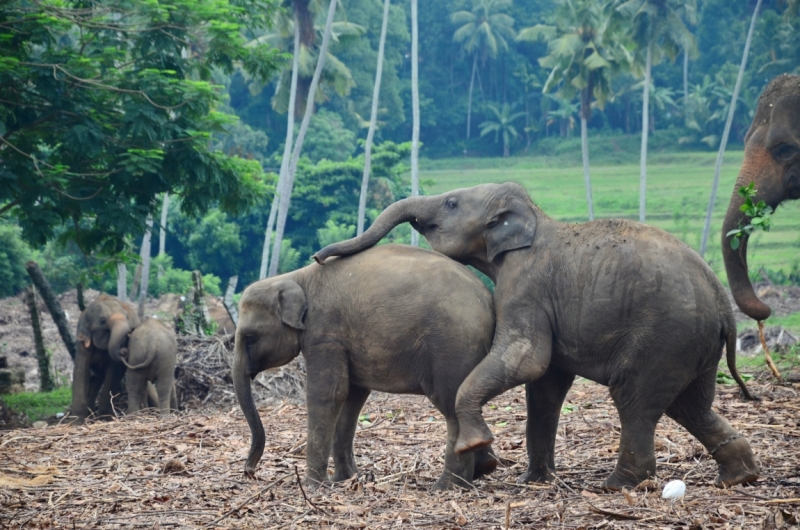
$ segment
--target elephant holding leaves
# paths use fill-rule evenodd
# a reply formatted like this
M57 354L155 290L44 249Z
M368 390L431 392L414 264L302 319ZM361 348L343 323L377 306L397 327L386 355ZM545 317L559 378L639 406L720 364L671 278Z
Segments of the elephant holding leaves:
M286 364L302 352L307 366L308 435L306 448L307 480L312 487L328 480L328 459L333 451L335 481L346 480L357 472L352 446L360 412L372 390L426 395L446 419L447 435L444 472L433 487L438 490L471 483L472 479L492 471L498 464L487 446L475 453L457 455L453 449L459 431L455 413L456 394L461 383L489 351L495 327L491 293L474 274L464 266L437 253L400 245L384 245L350 258L335 259L327 266L313 264L293 272L256 282L245 289L239 303L239 320L236 332L233 377L236 395L253 435L245 473L252 476L265 448L265 432L254 403L250 382L260 371Z
M783 200L794 200L800 198L800 75L783 75L772 80L762 94L751 126L745 138L745 156L723 224L722 237L722 252L732 293L737 304L744 313L756 320L765 320L771 315L771 309L756 296L748 274L747 261L747 247L748 235L744 235L737 249L732 249L730 232L749 222L741 209L744 200L737 191L754 181L757 192L755 200L764 202L775 210Z
M149 383L154 383L157 396L156 404L162 413L178 410L177 398L174 380L174 374L177 361L177 338L173 330L154 318L147 318L130 334L127 347L120 348L120 357L127 370L125 378L128 397L128 414L138 411L146 400Z
M529 466L521 481L547 481L553 479L555 441L561 406L576 375L607 385L618 410L622 426L618 463L603 485L611 490L634 485L655 475L654 431L664 412L692 433L719 463L718 484L728 486L754 480L760 472L748 442L711 408L720 354L726 347L728 366L744 392L749 395L735 367L736 324L724 288L706 263L687 245L662 230L626 220L601 220L583 224L561 223L549 218L517 183L480 185L439 195L405 199L389 206L361 236L323 248L314 258L321 263L331 256L348 256L373 246L396 225L407 221L427 239L433 249L485 273L496 283L494 298L497 321L492 350L460 386L456 406L460 434L454 450L461 454L489 444L493 436L481 415L481 407L492 398L517 385L527 384L528 416L527 431Z
M133 307L112 296L101 294L81 313L77 328L78 349L74 362L72 393L71 415L75 416L77 424L83 422L97 401L97 411L100 416L112 415L111 396L120 393L122 379L125 373L125 365L121 362L120 351L127 343L129 333L141 323Z

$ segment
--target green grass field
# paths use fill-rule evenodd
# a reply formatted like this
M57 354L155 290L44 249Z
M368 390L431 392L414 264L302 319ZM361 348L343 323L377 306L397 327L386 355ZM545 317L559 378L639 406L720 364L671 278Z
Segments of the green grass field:
M588 220L588 213L580 151L551 157L538 156L491 159L450 159L421 162L421 179L433 182L426 186L427 193L436 194L481 183L513 181L525 186L534 201L550 216L561 221L580 222ZM716 153L704 152L653 153L648 157L647 223L669 231L694 248L698 250L713 178ZM751 239L748 259L752 275L757 274L760 267L787 272L800 260L800 200L782 205L775 215L771 232L757 234ZM638 220L639 186L639 163L607 164L597 163L591 170L595 215L599 218L621 217ZM706 258L723 281L727 281L721 260L720 239L721 224L743 157L741 150L726 153L713 217L711 234ZM608 156L601 156L597 159L608 160Z

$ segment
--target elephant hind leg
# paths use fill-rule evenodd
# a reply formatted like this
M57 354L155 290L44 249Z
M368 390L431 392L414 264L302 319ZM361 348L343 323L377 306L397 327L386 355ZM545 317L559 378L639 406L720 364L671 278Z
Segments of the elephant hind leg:
M355 475L358 471L353 450L353 443L360 413L370 393L369 389L351 385L348 394L337 421L334 435L333 446L334 474L333 482L346 480Z
M173 382L172 387L170 395L170 407L172 411L177 412L179 411L179 406L177 396L177 392L175 383Z
M158 396L159 408L162 414L168 414L171 410L171 405L174 389L174 381L172 378L164 377L160 377L155 383Z
M711 408L715 391L716 370L711 370L699 376L682 392L666 410L667 415L683 426L704 445L718 464L719 472L715 485L727 487L756 480L759 475L759 467L748 442Z
M453 489L457 487L466 488L470 487L475 470L475 458L476 452L470 452L462 454L455 453L454 448L458 434L459 426L455 415L446 418L447 430L447 442L445 450L445 466L442 474L433 486L432 490L444 490Z

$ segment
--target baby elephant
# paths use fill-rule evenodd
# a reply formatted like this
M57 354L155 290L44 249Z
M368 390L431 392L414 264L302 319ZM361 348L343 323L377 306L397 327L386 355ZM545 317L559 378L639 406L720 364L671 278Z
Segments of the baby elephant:
M164 413L178 410L177 399L174 383L174 373L176 364L177 344L175 332L154 318L147 318L130 334L127 348L120 348L121 361L128 367L125 377L128 396L128 414L138 411L147 400L148 383L155 383L159 409Z
M328 460L333 449L334 481L346 480L357 472L352 446L359 414L371 390L393 393L424 394L446 418L447 434L444 472L433 487L440 490L471 483L473 479L493 471L497 464L489 446L475 453L456 455L452 449L459 433L454 401L460 384L491 348L494 326L492 294L468 268L435 252L401 245L382 245L351 257L334 259L324 266L313 264L293 272L253 283L245 290L239 303L239 320L235 337L234 384L237 397L253 435L244 473L252 477L264 450L265 434L248 382L263 370L287 364L302 351L307 365L308 432L306 450L307 482L312 487L328 480Z

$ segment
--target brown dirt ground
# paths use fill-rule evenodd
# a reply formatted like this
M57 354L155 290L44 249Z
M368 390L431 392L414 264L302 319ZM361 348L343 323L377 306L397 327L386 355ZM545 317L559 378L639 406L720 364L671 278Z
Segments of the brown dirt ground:
M476 481L475 490L432 492L428 490L442 470L445 422L424 397L375 393L364 407L370 421L360 424L354 447L361 473L349 481L312 492L302 488L297 477L304 474L305 406L284 402L260 408L267 435L267 447L254 482L242 474L251 435L237 406L214 412L197 411L161 417L149 413L80 427L60 426L0 433L0 526L19 528L377 528L721 528L777 528L795 526L800 518L800 385L775 386L765 377L750 386L763 400L757 403L739 401L735 387L720 387L714 407L750 440L762 467L762 478L754 485L725 489L713 487L717 467L699 443L670 419L661 420L656 435L658 481L630 493L605 493L599 488L614 466L619 440L619 421L605 387L579 381L566 398L571 412L563 414L556 447L559 480L553 485L518 485L514 482L526 466L524 390L517 388L492 401L483 411L495 434L495 449L507 464L485 479ZM659 497L664 482L681 478L688 484L685 502L672 505Z

